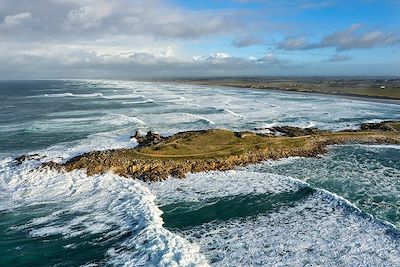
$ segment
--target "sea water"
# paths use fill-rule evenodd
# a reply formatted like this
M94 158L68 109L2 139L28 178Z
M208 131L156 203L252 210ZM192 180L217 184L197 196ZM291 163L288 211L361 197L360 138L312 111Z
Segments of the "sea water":
M364 101L338 97L284 92L149 82L90 80L60 80L56 81L1 81L0 87L0 266L258 266L323 266L327 265L364 266L396 266L400 264L400 183L400 147L353 145L331 147L326 155L316 158L293 158L277 161L271 161L226 172L190 173L186 179L170 179L164 182L148 183L125 178L110 173L88 177L82 170L68 173L36 169L41 163L50 160L61 162L86 151L137 146L129 137L136 130L143 132L151 130L167 135L186 130L213 128L225 128L233 130L249 130L278 125L292 125L336 130L354 128L362 122L400 119L400 106L389 103ZM16 165L13 158L22 154L38 154L21 165Z

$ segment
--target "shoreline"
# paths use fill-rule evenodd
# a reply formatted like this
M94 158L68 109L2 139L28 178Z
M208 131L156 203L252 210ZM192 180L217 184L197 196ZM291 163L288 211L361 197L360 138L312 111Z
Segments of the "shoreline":
M323 96L329 96L342 97L348 99L361 100L373 102L378 102L391 104L400 105L400 88L396 89L398 92L398 96L391 96L375 95L361 94L346 92L338 92L334 90L334 88L330 91L325 91L313 89L301 88L282 88L275 86L257 85L253 83L249 83L245 85L241 84L235 84L235 81L230 83L220 82L217 80L212 80L208 81L204 80L186 80L167 80L162 82L182 84L204 86L211 86L219 88L229 88L236 89L238 88L248 90L266 90L276 92L281 92L303 94L305 95L312 94ZM344 89L339 87L336 89ZM362 88L358 88L361 90Z
M377 96L367 96L369 95L364 96L352 94L336 94L332 93L314 92L309 91L309 92L304 91L288 90L276 88L263 88L241 87L229 86L221 85L217 85L216 88L222 88L236 90L236 89L255 90L263 90L275 92L280 93L296 94L307 95L312 95L330 97L340 98L352 100L372 102L377 102L387 104L400 105L400 99L379 97ZM197 84L203 86L212 86L210 85ZM190 85L196 85L189 83L184 83Z

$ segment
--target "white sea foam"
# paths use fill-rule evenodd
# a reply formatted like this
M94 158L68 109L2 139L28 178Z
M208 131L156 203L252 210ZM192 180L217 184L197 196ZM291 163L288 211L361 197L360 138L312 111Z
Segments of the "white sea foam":
M275 194L285 192L296 191L308 185L301 181L273 174L266 174L243 170L239 171L234 171L220 172L220 171L197 174L190 174L184 179L170 179L160 182L148 183L147 185L151 192L157 196L157 201L162 205L180 202L199 202L213 198L221 198L229 196L255 194Z
M205 117L199 115L188 113L182 113L182 116L186 118L193 119L199 121L203 121L209 124L215 124L214 122L210 120Z
M387 148L394 149L400 149L400 145L390 145L386 144L380 145L373 145L357 144L358 145L353 145L351 146L356 146L361 147L367 150L376 149L389 149ZM338 147L341 146L345 147L350 145L337 145Z
M245 116L244 116L233 111L229 109L224 108L223 110L229 114L235 117L239 117L240 118L245 119Z
M330 147L329 153L320 158L293 158L277 162L268 162L251 167L250 169L257 171L278 173L288 175L305 180L316 186L327 188L349 199L355 204L380 218L388 220L400 228L400 212L398 208L398 204L400 199L400 170L398 162L398 150L400 146L394 145L343 145Z
M132 148L138 145L136 141L130 139L132 131L119 131L104 133L100 133L92 135L87 138L66 144L60 144L54 145L44 150L40 150L32 151L33 155L35 153L45 157L42 161L47 161L51 160L57 162L62 162L68 159L83 153L91 151L98 151L111 149L128 148Z
M101 118L101 123L111 124L116 125L129 125L136 124L144 125L145 123L144 121L136 117L129 116L122 114L109 114L109 115L103 118Z
M61 235L65 238L77 237L89 234L96 234L100 233L111 238L120 238L125 235L129 235L124 240L108 250L109 264L121 266L206 266L207 262L199 252L199 248L181 237L163 228L162 213L154 203L155 197L137 181L119 177L112 174L105 174L88 177L82 172L59 173L51 170L34 170L31 162L27 162L18 167L4 166L8 162L2 162L2 168L0 174L0 183L2 195L0 203L0 210L7 210L34 205L50 205L52 212L42 217L36 218L23 225L18 225L12 228L13 231L26 229L32 237L43 237L57 235ZM61 220L60 216L71 215L70 221Z
M143 95L135 94L131 94L127 93L129 94L123 94L107 95L103 95L104 100L105 99L112 100L117 100L132 99L136 99L147 100L147 98Z
M376 219L370 215L362 212L355 206L344 198L323 190L318 190L304 199L270 213L260 214L255 217L249 217L220 222L212 222L180 231L186 238L200 245L201 250L215 266L230 266L235 265L245 266L264 265L273 266L282 264L292 266L311 266L324 264L352 266L395 266L399 264L400 250L400 242L397 236L398 232L394 226ZM201 202L209 199L215 201L224 197L254 194L271 194L292 192L309 185L303 182L286 176L240 170L242 171L218 172L191 174L184 180L175 179L149 184L149 188L157 197L157 202L161 205L166 205L174 203Z
M146 100L138 101L125 101L121 102L122 104L127 105L142 104L151 103L156 102L152 99L144 99Z
M393 228L378 222L371 217L365 216L341 200L325 192L320 191L292 206L283 207L276 212L243 219L238 219L222 222L213 222L182 232L186 237L200 245L202 252L218 266L252 266L256 265L267 266L318 266L322 265L345 266L398 266L400 262L400 241L392 234Z
M104 95L101 93L97 93L79 94L75 94L68 92L64 93L52 94L46 94L43 96L48 97L77 97L86 98L97 97L101 97Z

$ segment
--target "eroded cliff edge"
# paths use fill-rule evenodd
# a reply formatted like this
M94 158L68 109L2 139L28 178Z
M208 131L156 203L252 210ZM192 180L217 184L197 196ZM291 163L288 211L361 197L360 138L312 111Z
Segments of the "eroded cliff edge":
M118 149L102 151L94 151L77 156L62 164L47 161L43 166L57 169L61 171L72 171L78 169L85 169L89 175L111 171L119 175L145 180L156 181L165 179L169 177L184 177L187 173L217 170L227 170L270 159L276 159L296 156L311 157L325 153L328 145L350 143L375 144L400 144L400 121L391 121L387 122L362 124L359 129L334 132L330 131L324 131L314 128L302 128L287 126L279 126L266 129L255 129L264 133L250 132L235 132L223 129L215 129L196 131L190 131L178 133L169 137L163 137L149 132L146 136L142 136L137 133L133 136L140 144L134 149Z

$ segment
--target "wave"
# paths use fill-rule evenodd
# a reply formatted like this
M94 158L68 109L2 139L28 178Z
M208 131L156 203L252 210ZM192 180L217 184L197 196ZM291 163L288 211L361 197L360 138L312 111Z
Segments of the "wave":
M142 99L146 100L147 99L144 95L132 94L117 94L115 95L103 95L102 98L110 100L116 100L133 99L138 99L136 100Z
M168 212L173 208L171 214L164 214L167 223L166 227L178 227L185 226L178 231L187 239L199 245L202 253L216 266L224 266L239 265L243 266L264 265L318 265L322 262L326 264L353 266L397 266L400 262L400 231L390 224L362 211L345 199L322 189L314 189L301 198L291 198L291 192L298 192L311 187L306 183L288 176L242 171L228 173L216 172L204 174L193 174L183 180L171 180L148 185L151 192L157 196L157 203ZM237 218L231 217L227 220L220 217L224 209L219 207L221 201L237 203L229 208L234 209L240 205L245 207L247 199L253 201L255 197L265 195L260 203L256 201L250 211L260 211L256 215ZM285 200L292 199L293 202L276 207L265 212L266 208L261 206L269 195L273 198L281 195L286 196ZM194 214L206 223L198 225L192 221L190 228L185 222L185 211L189 214ZM179 214L180 221L174 220L174 212ZM243 210L229 212L231 214L242 214ZM214 213L217 208L220 213Z
M101 122L103 123L115 125L128 125L133 124L140 125L144 125L145 123L144 121L136 117L129 116L122 114L110 114L110 115L103 117L105 118L100 118Z
M146 185L157 197L157 202L161 205L166 205L179 202L200 202L212 198L220 198L237 195L256 194L275 194L285 192L296 191L308 185L305 182L288 178L278 175L272 174L268 175L268 179L265 179L266 175L261 173L242 170L238 171L232 171L223 172L217 171L198 174L190 174L184 179L170 179L160 182L146 183Z
M102 97L103 95L102 93L98 93L84 94L75 94L68 92L67 93L51 94L46 94L43 96L48 97L80 97L85 98L98 97Z
M97 234L101 234L109 239L122 240L107 250L107 263L112 265L139 266L149 265L156 266L207 266L207 261L199 252L199 248L181 237L163 228L162 212L154 203L155 197L137 181L120 177L112 174L105 174L88 177L82 172L60 173L49 170L35 170L31 162L27 162L17 168L10 166L1 169L0 177L2 196L0 210L13 210L23 207L38 205L52 205L47 214L35 218L22 225L13 226L12 231L27 231L30 236L37 238L51 237L60 235L65 239ZM72 216L71 220L62 219L67 215ZM75 249L72 243L67 249ZM58 204L55 209L54 203Z
M351 146L356 147L360 147L367 150L384 149L400 149L400 145L391 145L387 144L375 145L355 144L349 145L343 144L345 145L335 145L335 147L349 147Z
M316 123L312 121L309 121L306 126L306 128L311 128L316 126Z
M130 139L132 132L130 131L122 131L109 132L105 133L99 133L91 135L84 139L75 142L71 142L66 144L62 144L54 145L46 149L33 151L32 154L38 154L44 158L43 160L47 161L51 160L57 162L64 162L69 159L73 157L87 152L94 151L99 151L113 149L127 148L131 148L136 147L138 143Z
M179 102L186 101L186 98L181 96L182 97L176 98L159 98L158 97L157 102L162 103L174 103Z
M197 121L202 121L208 124L212 124L210 125L216 124L213 121L206 118L202 116L190 113L182 113L183 116L187 118L196 120Z
M146 99L142 101L124 101L120 103L127 105L134 104L141 104L152 103L156 102L152 99Z
M245 119L246 117L233 111L229 109L223 108L222 110L227 113L235 117L239 117L240 118Z

